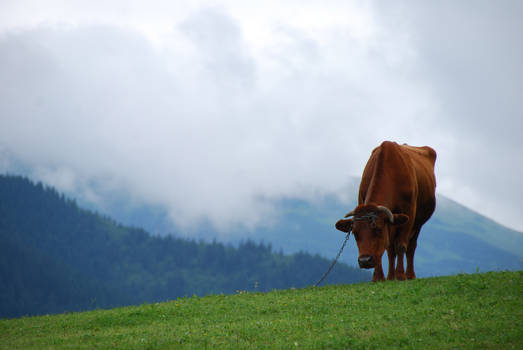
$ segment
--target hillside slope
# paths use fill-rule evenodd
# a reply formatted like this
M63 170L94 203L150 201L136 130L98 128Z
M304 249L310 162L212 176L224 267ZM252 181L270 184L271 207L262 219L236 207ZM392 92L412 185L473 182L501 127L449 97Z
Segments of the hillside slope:
M273 252L270 245L245 241L235 248L217 242L207 243L172 237L154 237L141 229L122 226L110 219L77 207L75 202L59 194L53 189L20 177L0 175L0 318L110 307L168 300L186 295L217 293L233 293L237 290L267 290L306 286L315 282L331 263L326 259L303 253L288 256ZM341 264L325 283L355 282L369 279L368 273Z
M441 277L399 282L367 283L275 291L267 293L240 293L228 296L220 295L179 299L166 303L88 312L0 321L0 349L60 349L122 348L159 349L408 349L523 349L523 301L522 297L523 273L519 271Z

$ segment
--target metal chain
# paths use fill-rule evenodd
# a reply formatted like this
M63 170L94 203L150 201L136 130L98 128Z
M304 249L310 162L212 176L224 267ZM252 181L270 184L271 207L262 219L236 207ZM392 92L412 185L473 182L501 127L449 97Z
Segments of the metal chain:
M329 268L320 279L314 286L315 287L317 287L324 279L329 273L337 262L337 261L341 254L350 236L350 231L348 231L344 241L337 255L331 264Z

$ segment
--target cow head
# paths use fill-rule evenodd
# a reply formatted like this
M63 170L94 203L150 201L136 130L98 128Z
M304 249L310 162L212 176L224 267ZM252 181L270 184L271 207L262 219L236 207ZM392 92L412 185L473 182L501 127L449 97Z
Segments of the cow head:
M381 264L381 259L385 250L389 245L391 227L405 224L410 218L404 214L393 214L387 207L370 204L372 205L359 205L352 211L345 216L346 218L351 217L350 219L340 220L336 223L336 228L341 231L349 233L351 231L353 232L359 251L358 261L360 268L374 268L377 264Z

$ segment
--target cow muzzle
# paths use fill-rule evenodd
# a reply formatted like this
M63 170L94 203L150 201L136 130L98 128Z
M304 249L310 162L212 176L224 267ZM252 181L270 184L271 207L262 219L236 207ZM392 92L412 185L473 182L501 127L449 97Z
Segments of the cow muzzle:
M375 267L375 261L373 256L369 255L363 255L358 258L358 261L360 268L370 269Z

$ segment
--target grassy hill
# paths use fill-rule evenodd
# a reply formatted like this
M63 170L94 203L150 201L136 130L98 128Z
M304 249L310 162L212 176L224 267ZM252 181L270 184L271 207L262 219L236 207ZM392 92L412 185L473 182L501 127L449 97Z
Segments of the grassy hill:
M366 283L253 293L239 292L233 296L218 295L177 299L169 302L114 309L6 320L0 320L0 349L118 348L125 349L214 349L218 348L261 349L463 349L523 349L523 271L517 271L430 278L401 282Z

